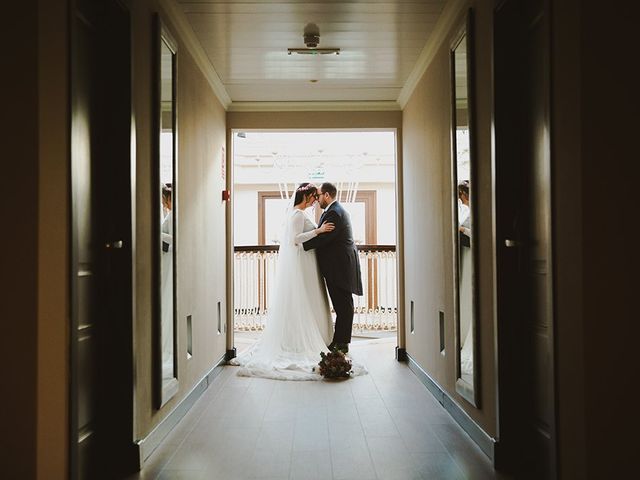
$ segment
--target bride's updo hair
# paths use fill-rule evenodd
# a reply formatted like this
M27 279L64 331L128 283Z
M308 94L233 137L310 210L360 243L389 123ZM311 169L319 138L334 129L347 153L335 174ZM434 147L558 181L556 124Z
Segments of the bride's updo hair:
M315 194L317 192L317 188L315 185L308 183L301 183L295 192L294 201L294 206L300 204L304 200L306 196Z

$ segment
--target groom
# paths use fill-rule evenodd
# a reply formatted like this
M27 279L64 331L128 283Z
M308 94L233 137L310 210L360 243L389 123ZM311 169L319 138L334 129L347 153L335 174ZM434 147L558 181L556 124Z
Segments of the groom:
M333 231L319 235L303 244L304 250L316 249L316 253L320 271L325 279L329 295L336 313L335 331L332 342L328 346L330 350L340 350L347 354L351 338L354 310L352 294L363 295L359 258L357 250L353 240L351 223L348 213L336 199L337 189L332 183L323 183L318 192L318 200L320 207L325 210L319 221L319 226L326 222L333 223L335 227Z

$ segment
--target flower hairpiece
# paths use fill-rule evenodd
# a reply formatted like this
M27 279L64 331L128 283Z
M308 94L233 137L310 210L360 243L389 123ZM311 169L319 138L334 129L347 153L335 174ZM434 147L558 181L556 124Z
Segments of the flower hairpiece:
M297 190L298 191L302 192L304 191L308 191L318 188L314 185L310 183L310 184L303 186L298 187Z

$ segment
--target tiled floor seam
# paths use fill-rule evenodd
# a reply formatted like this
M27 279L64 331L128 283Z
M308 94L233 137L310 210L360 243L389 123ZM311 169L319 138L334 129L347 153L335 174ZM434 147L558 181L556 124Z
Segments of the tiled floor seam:
M356 405L356 414L358 415L358 419L361 427L363 431L364 440L367 447L367 452L374 472L377 478L379 477L377 468L372 455L369 443L368 437L365 432L364 426L362 422L362 418L359 410L357 407L357 400L355 397L353 390L351 390L351 393L354 397L354 401ZM372 375L372 381L380 398L384 401L380 395L377 385L375 385L375 381ZM387 408L385 403L385 409L387 409L387 413L389 413Z

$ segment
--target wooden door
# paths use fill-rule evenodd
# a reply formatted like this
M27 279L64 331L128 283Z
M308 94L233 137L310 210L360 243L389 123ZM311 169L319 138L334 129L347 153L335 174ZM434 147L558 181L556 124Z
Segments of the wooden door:
M70 469L72 479L116 478L136 468L136 451L133 442L132 278L131 222L131 96L129 15L124 5L112 0L78 0L72 9L71 76L71 263L71 314Z
M495 173L496 249L498 336L499 408L499 441L496 451L496 467L512 471L522 477L555 478L555 443L554 358L553 320L550 150L549 7L545 1L506 0L497 6L494 17Z

